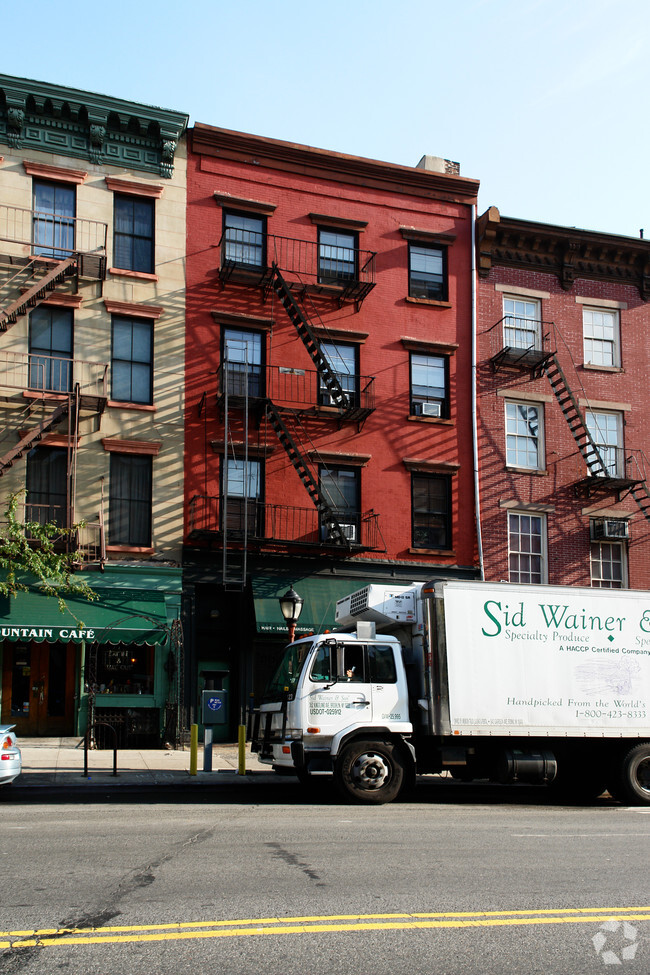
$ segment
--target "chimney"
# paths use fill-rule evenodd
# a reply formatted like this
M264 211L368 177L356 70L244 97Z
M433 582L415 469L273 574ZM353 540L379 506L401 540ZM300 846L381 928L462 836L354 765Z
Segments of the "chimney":
M428 155L423 155L415 168L423 169L432 172L442 173L443 174L460 176L460 163L436 156Z

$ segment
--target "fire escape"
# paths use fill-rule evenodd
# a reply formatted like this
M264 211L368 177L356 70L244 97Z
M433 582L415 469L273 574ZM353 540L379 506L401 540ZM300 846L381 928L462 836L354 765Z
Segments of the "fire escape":
M49 433L63 428L62 440L67 447L66 511L53 511L51 505L25 504L25 520L41 523L53 520L69 529L75 522L76 453L81 419L103 415L108 399L107 383L108 365L31 351L24 353L0 346L0 389L9 407L17 407L15 420L20 426L17 442L0 457L1 477ZM101 291L106 270L106 224L0 204L0 333L7 333L22 318L55 293L70 296L78 295L82 283L94 283ZM65 540L64 545L71 550L81 550L85 561L103 561L105 554L100 514L99 523L87 526Z
M325 353L320 336L328 336L315 308L306 306L313 295L356 304L357 309L374 285L374 254L357 252L354 257L355 275L346 276L338 285L330 273L326 281L318 273L318 245L314 242L298 242L276 237L268 239L274 257L268 266L254 268L227 258L228 251L222 239L221 286L232 283L261 289L264 301L272 294L288 317L314 365L313 371L287 366L265 367L263 380L248 384L249 368L244 352L235 354L236 364L225 354L218 375L218 404L224 423L224 471L228 469L227 456L234 421L244 437L238 452L248 458L249 415L256 419L259 428L272 430L306 491L310 506L306 508L246 501L246 515L228 510L228 488L222 484L221 511L217 511L219 499L193 498L190 507L190 540L220 534L224 558L223 577L226 588L242 588L246 577L246 553L251 544L268 547L303 547L345 555L379 549L378 517L373 511L348 514L343 498L335 498L320 483L318 468L326 466L312 440L310 429L324 423L351 424L359 430L374 408L374 379L340 372ZM304 257L311 247L311 260Z
M557 330L552 322L531 322L506 316L487 331L494 331L497 348L491 359L495 373L504 366L526 370L536 379L545 374L587 469L587 476L577 481L574 486L576 495L588 496L613 493L620 499L625 494L631 494L644 517L650 522L650 497L645 470L648 462L641 452L627 449L623 458L615 456L620 448L601 448L594 440L588 428L585 416L562 368L557 351ZM613 459L604 455L604 449L615 452Z

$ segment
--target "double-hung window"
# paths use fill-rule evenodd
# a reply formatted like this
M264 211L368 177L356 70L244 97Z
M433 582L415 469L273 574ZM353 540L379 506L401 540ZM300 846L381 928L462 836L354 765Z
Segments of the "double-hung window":
M66 527L67 489L67 450L63 448L47 447L36 447L27 453L26 474L26 503L25 520L43 525L52 522L61 527Z
M239 536L245 532L249 535L261 536L263 532L262 479L262 464L259 460L236 457L229 457L222 469L223 475L222 495L225 501L223 520L227 533L234 533Z
M113 400L137 404L151 404L153 400L153 327L152 321L119 316L112 316L112 384L111 395Z
M591 541L590 546L590 564L591 586L595 588L621 589L626 587L626 550L623 543L604 541Z
M266 256L266 220L263 216L229 211L224 211L223 218L223 236L222 261L247 266L259 268L265 266Z
M536 404L514 401L506 401L505 408L506 414L506 462L508 466L539 470L543 468L544 464L542 417L541 407Z
M621 413L585 410L586 427L593 441L597 448L604 466L604 471L601 476L616 477L623 477L625 473L622 417Z
M615 310L587 307L583 307L583 331L584 363L595 366L614 367L620 366L619 313Z
M451 531L451 515L450 478L444 475L413 473L411 477L412 509L412 547L420 549L437 549L448 550L452 548Z
M410 358L411 404L410 409L412 414L433 417L448 417L448 360L446 356L442 356L411 353Z
M116 193L114 197L114 252L113 263L116 268L143 273L154 273L154 228L155 200L137 196L124 195Z
M341 403L337 401L335 392L330 391L321 376L319 401L320 405L331 406L350 406L355 405L358 399L358 350L356 346L342 343L321 342L321 350L334 376L338 382L346 398L347 403Z
M537 584L546 582L546 525L545 516L537 513L517 512L508 512L508 536L509 582L514 583Z
M71 391L72 386L73 324L73 314L71 310L54 306L40 305L31 312L29 320L29 388L63 393Z
M64 258L70 256L75 246L75 230L76 190L69 185L46 180L33 180L33 235L34 253L54 258Z
M152 457L113 452L110 456L109 529L109 544L148 548L151 544L152 518Z
M447 274L446 265L447 261L446 248L419 243L410 242L409 247L409 297L434 300L447 300Z
M318 279L320 283L339 284L345 284L357 278L358 235L354 233L339 230L318 228Z
M360 538L360 514L359 510L360 486L360 471L354 468L336 467L324 467L320 467L320 489L334 516L341 527L346 538L352 542L358 542ZM333 527L325 523L323 527L323 535L330 540L339 537Z
M504 296L503 301L503 341L504 347L537 350L542 349L541 320L541 306L539 300Z
M264 395L263 337L261 333L249 330L224 328L222 332L223 342L223 365L224 381L229 395L240 396L260 397Z

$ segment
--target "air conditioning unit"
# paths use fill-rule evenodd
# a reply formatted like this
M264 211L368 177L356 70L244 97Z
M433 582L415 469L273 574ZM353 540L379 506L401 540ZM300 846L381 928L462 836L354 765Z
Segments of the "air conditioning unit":
M601 520L591 520L591 537L595 540L624 540L629 538L629 526L627 520L617 519L605 519Z
M354 524L341 523L341 528L345 537L350 541L357 542L357 525L353 523Z
M358 526L354 523L339 523L344 536L348 541L355 542L357 541ZM332 523L328 523L322 526L321 533L321 537L330 541L335 540L339 540L339 534Z
M438 402L426 402L421 404L421 411L423 416L434 417L441 417L441 404Z

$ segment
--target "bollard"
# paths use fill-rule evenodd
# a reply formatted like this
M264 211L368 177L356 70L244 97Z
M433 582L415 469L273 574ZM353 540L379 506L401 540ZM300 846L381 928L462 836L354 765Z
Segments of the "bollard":
M246 725L239 725L238 730L238 775L246 775Z
M191 733L190 738L190 775L194 776L197 774L198 754L198 724L192 724L190 729Z

